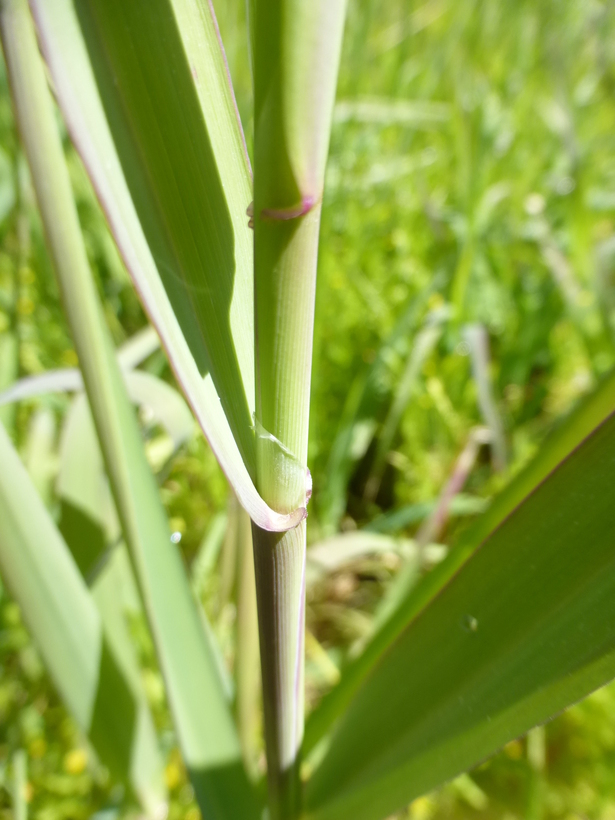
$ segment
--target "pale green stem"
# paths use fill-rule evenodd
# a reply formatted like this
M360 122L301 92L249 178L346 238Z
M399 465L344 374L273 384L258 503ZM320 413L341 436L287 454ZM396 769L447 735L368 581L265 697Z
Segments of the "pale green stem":
M254 201L252 221L255 233L256 465L256 487L270 506L283 513L304 506L311 490L306 484L306 473L317 251L324 177L344 19L345 0L250 0L252 29L255 120L254 149ZM300 754L303 735L303 700L306 530L304 522L292 531L278 535L253 528L271 820L294 820L301 812Z
M269 505L281 512L290 512L306 502L306 474L316 269L324 164L337 66L336 48L341 40L339 17L333 29L321 6L286 0L255 0L254 13L255 158L254 179L256 384L257 488ZM293 820L301 814L300 755L303 735L306 522L281 535L253 528L254 550L271 820ZM333 54L306 53L321 35L334 30ZM324 63L332 71L322 88L308 88L313 76L319 77ZM316 98L325 114L320 122L319 111L311 109L304 129L302 113ZM297 66L306 73L307 85L297 80ZM298 63L299 56L294 46L304 49ZM316 75L309 60L315 60Z
M257 479L259 491L273 508L282 511L291 511L303 501L307 445L316 263L320 208L316 208L306 215L286 221L263 218L257 167L255 189L255 307L257 383L257 419L263 429L257 427ZM305 552L305 523L282 535L253 528L270 804L271 820L289 820L300 815L301 795L299 772L303 725Z
M254 548L262 679L265 736L268 772L270 820L291 820L299 816L301 811L300 752L303 735L304 674L305 522L283 534L264 532L253 525Z
M257 390L257 420L263 428L257 427L257 479L259 491L274 510L290 512L303 501L307 455L309 403L317 250L320 210L317 206L303 216L286 221L263 218L257 175L255 187L255 279ZM270 804L271 820L293 820L301 811L300 752L303 734L304 622L306 528L304 523L283 535L253 529Z

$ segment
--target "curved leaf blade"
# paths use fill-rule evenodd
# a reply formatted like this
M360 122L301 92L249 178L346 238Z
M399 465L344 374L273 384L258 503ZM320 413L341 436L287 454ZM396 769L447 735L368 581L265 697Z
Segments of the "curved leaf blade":
M615 409L615 372L613 372L548 436L536 456L493 501L485 512L465 531L444 560L405 595L371 639L362 653L345 667L340 683L326 695L307 721L304 745L308 752L321 740L350 701L364 679L378 659L427 604L470 557L478 546L489 536L524 499L567 456Z
M177 379L239 500L255 522L265 530L283 530L293 527L306 515L304 506L287 516L274 512L262 499L254 487L254 436L252 428L254 393L252 248L245 210L251 198L249 171L215 23L209 7L186 0L157 0L148 3L92 2L76 4L70 0L31 0L42 48L71 137L90 175L122 255L146 310L159 334Z
M356 694L333 735L331 745L308 788L309 817L321 820L352 818L356 820L377 819L493 753L497 748L607 682L615 675L615 554L612 534L615 518L612 477L615 466L615 416L611 416L506 518L440 592L380 658Z

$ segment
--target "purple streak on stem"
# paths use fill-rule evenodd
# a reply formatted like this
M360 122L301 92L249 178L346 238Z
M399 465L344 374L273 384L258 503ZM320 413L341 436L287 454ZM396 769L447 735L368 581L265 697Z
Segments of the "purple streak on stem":
M294 206L288 208L276 209L266 208L261 211L261 218L269 220L291 220L305 215L317 204L318 198L312 195L303 196L300 203Z

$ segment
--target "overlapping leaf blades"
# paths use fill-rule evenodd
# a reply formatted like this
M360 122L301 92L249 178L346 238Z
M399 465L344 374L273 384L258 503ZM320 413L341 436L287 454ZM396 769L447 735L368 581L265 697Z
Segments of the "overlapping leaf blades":
M129 271L166 350L179 381L238 498L256 523L265 529L282 530L295 525L306 514L303 507L287 515L277 514L261 499L254 486L254 361L252 251L246 211L251 199L249 167L211 7L183 0L155 0L135 3L62 0L33 0L32 6L42 46L69 131L91 177Z
M143 694L131 673L130 663L115 651L113 635L105 634L101 617L68 549L44 506L5 431L0 424L0 453L2 464L0 475L0 567L3 577L22 609L26 623L42 654L48 669L67 707L82 730L89 736L96 751L115 777L129 783L146 808L155 816L165 799L160 760L151 717Z
M169 547L168 525L157 487L146 460L135 416L128 400L90 272L54 114L26 0L13 0L0 6L0 25L15 111L65 309L81 365L85 386L115 501L155 643L182 752L204 814L220 818L236 814L251 818L259 811L241 762L239 743L217 670L215 656L191 595L180 555ZM27 588L28 579L22 576L14 586ZM109 687L102 686L101 698L109 697ZM18 547L15 539L8 543L11 553ZM124 749L131 747L125 738Z

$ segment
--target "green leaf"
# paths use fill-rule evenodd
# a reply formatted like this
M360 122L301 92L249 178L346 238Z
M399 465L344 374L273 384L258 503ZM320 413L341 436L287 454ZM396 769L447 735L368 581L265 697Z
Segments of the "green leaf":
M121 535L117 515L104 473L104 466L86 397L80 394L73 402L63 429L61 453L61 466L57 484L58 495L61 499L61 529L82 573L90 583L114 649L124 657L126 667L131 668L131 649L120 612L122 602L116 591L131 581L132 574L120 554L123 547L113 545ZM171 696L178 700L186 699L182 707L180 736L192 746L185 751L189 768L195 755L211 755L215 761L218 751L227 755L234 742L234 731L227 723L227 716L222 712L213 720L206 710L220 693L226 693L227 687L218 660L214 636L203 616L202 632L198 637L206 642L211 665L207 671L208 679L200 670L200 685L207 685L208 701L198 700L192 679L201 662L197 653L201 649L185 627L181 639L176 635L174 639L179 648L174 660L176 668ZM241 771L224 773L219 783L215 772L195 772L193 767L191 771L198 797L204 806L211 806L211 794L226 793L213 816L226 817L226 810L244 812L248 818L252 810ZM172 584L172 575L164 591L165 599L175 602L175 618L182 617L178 597L182 591ZM148 374L133 371L126 377L147 376L158 385L164 384ZM184 669L184 683L178 683L176 675ZM200 737L192 732L197 719L201 725L197 727ZM173 546L167 541L164 550L174 550Z
M150 714L144 696L126 670L123 660L113 650L94 602L67 547L43 504L1 424L0 426L0 457L3 467L0 473L0 572L21 609L25 622L42 655L48 670L66 706L80 727L89 737L97 753L113 775L130 784L150 814L155 817L165 799L161 764Z
M537 455L492 502L488 508L460 537L444 561L428 574L402 598L386 620L372 637L361 655L351 661L343 671L340 683L326 695L310 717L306 725L305 748L309 751L320 741L346 706L373 665L423 608L474 552L478 545L489 536L541 481L615 409L615 370L600 385L594 392L584 399L568 418L562 420L543 443Z
M610 680L615 674L615 555L612 538L615 516L612 478L615 467L615 416L610 416L485 540L471 558L389 648L370 671L333 734L330 746L308 788L308 817L320 820L376 820L481 760L509 741Z
M56 494L60 502L60 514L59 527L86 582L91 583L104 560L106 550L117 543L121 536L120 524L104 469L104 463L86 396L81 394L74 399L66 415L63 426L60 449L60 466L56 483Z
M176 376L238 498L255 522L265 529L282 530L293 526L306 515L303 507L287 515L272 511L254 488L254 368L252 238L245 211L252 199L248 161L211 7L186 0L108 1L33 0L32 6L42 46L69 132L92 180L130 274L166 350Z

